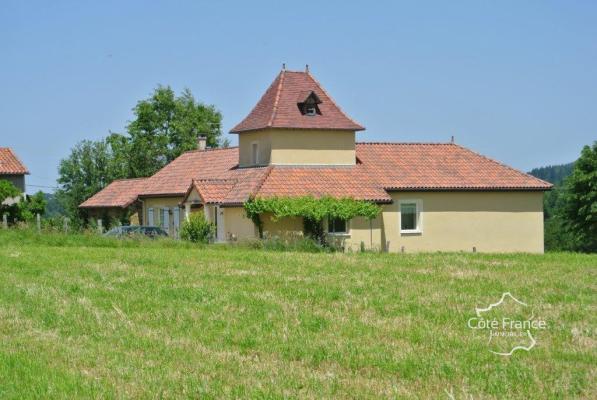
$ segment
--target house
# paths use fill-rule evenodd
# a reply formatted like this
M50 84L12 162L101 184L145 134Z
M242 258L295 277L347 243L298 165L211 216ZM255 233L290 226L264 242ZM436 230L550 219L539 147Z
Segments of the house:
M454 143L396 143L356 142L356 135L365 128L343 112L309 71L300 72L283 69L247 117L230 131L239 137L238 148L204 149L186 152L152 176L144 179L115 181L80 206L91 211L133 209L138 211L140 223L163 226L174 234L187 214L203 209L207 218L216 224L218 242L258 237L256 226L245 215L243 204L251 197L322 196L347 197L374 202L381 206L382 212L374 219L355 218L349 221L328 221L326 225L328 235L348 249L357 249L362 246L394 252L432 251L543 252L543 192L551 188L550 184L500 163ZM283 218L275 221L264 215L264 235L302 235L303 225L301 218Z
M24 193L26 189L25 182L25 175L29 174L29 172L22 162L18 158L11 148L5 147L0 147L0 180L5 180L11 183L22 193ZM3 204L12 204L19 201L20 197L16 198L6 199Z

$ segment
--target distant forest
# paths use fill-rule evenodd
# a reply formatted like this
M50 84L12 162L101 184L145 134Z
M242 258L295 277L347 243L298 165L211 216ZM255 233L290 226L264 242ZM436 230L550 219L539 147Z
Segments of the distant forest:
M574 162L572 162L567 164L547 166L533 169L528 173L540 179L550 182L556 186L560 186L566 178L570 175L572 171L574 166Z

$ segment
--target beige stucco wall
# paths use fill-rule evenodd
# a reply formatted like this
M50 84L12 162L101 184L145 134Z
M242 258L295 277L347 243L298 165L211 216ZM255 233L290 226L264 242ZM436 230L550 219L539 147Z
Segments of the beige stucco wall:
M258 233L254 224L251 219L247 218L243 207L225 207L222 209L224 212L224 221L226 236L227 240L239 240L257 238Z
M354 165L356 161L355 144L355 131L325 130L295 130L267 129L258 131L239 134L239 165L243 167L251 165L251 155L252 143L257 142L259 151L259 165L273 164L284 165L290 164L305 165Z
M394 204L384 205L382 215L383 232L382 241L389 252L400 252L404 245L404 252L433 251L462 251L471 252L474 246L478 252L521 252L542 253L544 248L543 241L543 192L395 192L391 194ZM400 234L399 200L422 200L422 232L418 234Z
M145 225L149 224L148 219L148 208L154 208L154 225L158 226L162 226L160 209L167 207L171 209L179 206L183 199L182 195L181 197L166 197L144 198L143 201L143 220ZM170 213L169 226L170 233L176 233L174 230L174 215ZM179 211L181 226L184 219L184 208L180 208Z
M346 251L359 251L361 248L361 243L363 243L365 249L383 250L382 245L382 216L380 215L374 219L370 220L366 218L360 217L352 219L348 224L348 235L328 235L328 241L331 243L342 246Z
M271 141L271 164L325 165L330 164L335 165L354 165L356 161L355 144L355 131L315 130L279 130L272 132Z
M252 143L256 142L258 143L259 165L267 165L270 163L271 145L271 130L258 130L260 131L246 132L239 135L239 166L244 167L252 165L251 155Z
M292 238L301 237L303 234L303 223L302 218L298 217L281 218L276 220L272 219L272 215L268 213L261 215L261 220L263 224L263 231L264 237L275 237Z

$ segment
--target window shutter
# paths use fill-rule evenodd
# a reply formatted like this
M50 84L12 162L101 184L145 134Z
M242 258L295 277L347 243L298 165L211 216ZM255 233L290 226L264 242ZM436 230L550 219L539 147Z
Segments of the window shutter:
M175 207L173 210L173 217L174 227L177 228L180 226L180 211L179 207Z
M163 228L167 231L169 232L169 208L163 208Z
M153 226L154 224L154 210L153 208L149 208L148 211L148 218L147 225L149 226Z

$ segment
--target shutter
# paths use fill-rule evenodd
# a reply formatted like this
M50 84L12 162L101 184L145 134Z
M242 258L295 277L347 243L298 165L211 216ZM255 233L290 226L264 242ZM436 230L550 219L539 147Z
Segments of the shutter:
M148 218L147 225L150 226L154 226L154 210L153 208L149 208L148 211Z
M175 207L173 210L173 217L174 227L177 228L180 226L180 209L179 207Z
M169 221L169 208L163 208L163 227L168 233L169 231L169 226L170 228Z

